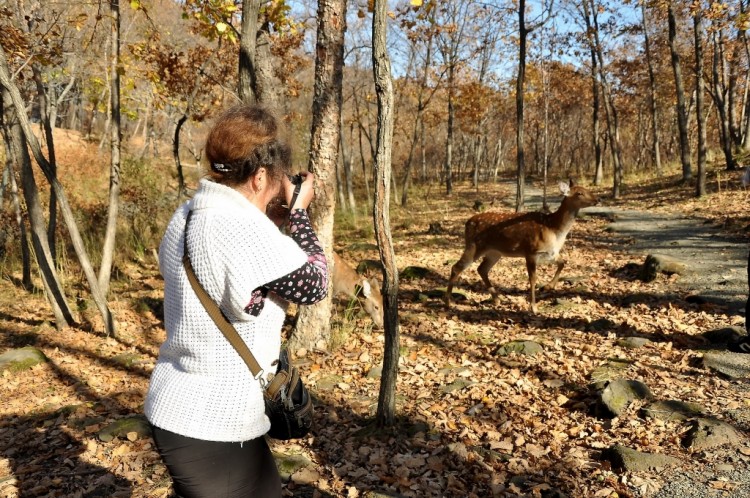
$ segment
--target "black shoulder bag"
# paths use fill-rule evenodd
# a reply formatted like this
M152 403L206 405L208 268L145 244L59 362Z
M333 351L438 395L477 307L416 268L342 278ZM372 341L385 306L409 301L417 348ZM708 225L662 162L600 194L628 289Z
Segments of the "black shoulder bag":
M268 435L274 439L285 440L301 438L308 434L313 424L313 406L311 396L301 380L298 368L292 364L286 350L281 350L276 373L269 383L264 377L264 372L239 334L199 282L189 259L187 247L187 227L193 211L190 211L186 220L183 262L190 283L203 305L222 333L243 359L255 379L259 381L264 395L266 416L270 419L271 425Z

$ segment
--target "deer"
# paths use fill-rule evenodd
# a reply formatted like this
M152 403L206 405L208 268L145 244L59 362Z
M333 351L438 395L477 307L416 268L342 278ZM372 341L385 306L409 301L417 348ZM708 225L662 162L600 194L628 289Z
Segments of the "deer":
M372 319L376 328L383 328L383 300L379 282L376 278L368 279L360 275L345 261L334 251L334 261L332 277L333 281L333 291L334 295L343 295L351 299L357 299Z
M560 253L579 211L583 208L596 205L600 199L583 187L578 185L571 179L569 183L560 182L559 187L564 197L558 209L552 213L537 212L515 213L485 212L472 216L465 224L465 248L461 257L452 267L450 277L444 298L446 306L450 307L452 290L461 273L480 258L484 258L477 270L487 290L491 293L493 302L497 301L498 294L489 279L489 272L502 256L525 258L530 288L530 309L532 313L537 314L536 293L537 265L550 262L558 264L553 279L541 289L554 289L565 264L565 260Z

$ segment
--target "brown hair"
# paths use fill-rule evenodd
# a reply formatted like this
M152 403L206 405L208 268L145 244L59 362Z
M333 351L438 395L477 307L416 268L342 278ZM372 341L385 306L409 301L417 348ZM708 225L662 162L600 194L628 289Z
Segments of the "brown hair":
M288 174L291 169L291 149L280 137L276 118L267 110L259 106L251 105L239 105L224 111L217 119L208 135L205 148L207 160L210 164L209 176L216 182L231 186L242 184L260 168L265 167L272 178L279 179L284 174Z

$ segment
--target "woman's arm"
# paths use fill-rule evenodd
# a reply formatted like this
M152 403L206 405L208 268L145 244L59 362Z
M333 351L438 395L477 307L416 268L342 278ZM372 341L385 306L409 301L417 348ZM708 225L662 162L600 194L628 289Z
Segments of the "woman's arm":
M255 290L245 311L254 316L258 316L263 306L264 300L269 291L273 292L285 300L298 304L313 304L323 299L326 295L328 287L328 275L327 262L321 245L311 226L307 212L302 209L295 209L290 213L289 222L289 233L292 238L308 256L308 261L296 270Z

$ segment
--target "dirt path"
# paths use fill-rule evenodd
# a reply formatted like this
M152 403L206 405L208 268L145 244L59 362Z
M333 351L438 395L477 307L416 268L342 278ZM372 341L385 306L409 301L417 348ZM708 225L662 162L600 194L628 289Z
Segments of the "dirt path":
M606 200L602 205L582 210L582 216L604 216L612 222L607 229L621 241L618 248L633 255L642 263L648 254L663 254L687 263L689 271L676 280L670 292L678 299L692 294L726 307L730 316L745 316L745 305L748 295L748 242L740 238L729 236L704 220L670 215L662 213L620 209L606 206ZM702 463L689 469L675 469L661 474L654 482L656 491L644 493L640 496L651 498L710 498L717 497L750 498L747 484L750 480L750 461L731 449L717 449L696 454L696 462ZM527 209L539 209L541 205L541 191L531 186ZM733 384L737 390L750 396L750 385L744 380ZM740 427L747 430L747 407L740 416ZM560 195L556 193L549 203L554 210L559 205ZM733 484L723 491L717 483Z

